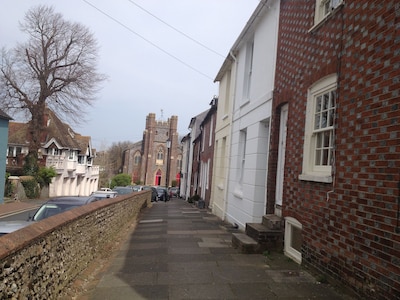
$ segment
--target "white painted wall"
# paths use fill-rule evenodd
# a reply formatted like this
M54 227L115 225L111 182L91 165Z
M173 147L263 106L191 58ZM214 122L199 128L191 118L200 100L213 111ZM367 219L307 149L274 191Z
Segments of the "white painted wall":
M227 182L225 203L214 204L214 212L219 212L224 205L226 220L231 223L236 223L243 229L248 222L261 222L263 216L266 212L266 186L270 120L272 103L276 55L279 9L279 1L268 1L268 7L260 3L259 14L240 37L241 39L236 42L237 48L235 49L237 64L237 72L234 83L230 141L229 150L229 168ZM248 42L254 39L253 58L251 80L248 96L246 96L246 64L249 49ZM240 131L246 131L246 140L245 159L242 182L239 178L242 158L241 154ZM229 129L219 126L218 138L227 133ZM218 183L216 179L216 187L218 190Z

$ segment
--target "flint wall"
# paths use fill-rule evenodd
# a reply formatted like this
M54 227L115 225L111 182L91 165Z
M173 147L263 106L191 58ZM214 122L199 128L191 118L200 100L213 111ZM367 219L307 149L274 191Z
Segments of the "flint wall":
M57 299L62 296L66 287L87 267L90 262L99 257L105 250L105 246L111 243L122 228L128 224L136 221L141 209L151 205L151 194L148 190L121 197L98 201L51 217L35 223L12 233L0 237L0 299Z

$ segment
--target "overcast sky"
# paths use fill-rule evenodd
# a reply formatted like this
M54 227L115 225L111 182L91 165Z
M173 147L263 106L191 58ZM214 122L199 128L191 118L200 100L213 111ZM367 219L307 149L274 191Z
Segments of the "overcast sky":
M145 127L146 116L150 113L155 113L158 120L166 120L173 115L178 115L178 131L181 136L189 133L188 126L191 118L209 108L209 103L214 96L218 94L218 83L214 83L214 79L230 49L258 4L259 0L117 0L110 1L86 0L52 1L48 0L1 0L2 8L0 12L0 47L12 48L19 42L24 42L27 38L19 29L19 22L22 21L27 10L36 5L41 4L51 5L67 19L84 24L95 36L100 47L99 58L99 71L109 76L97 96L97 100L93 108L87 112L87 122L79 126L72 126L75 131L83 135L91 136L93 146L99 150L103 150L116 142L128 141L135 142L140 141Z

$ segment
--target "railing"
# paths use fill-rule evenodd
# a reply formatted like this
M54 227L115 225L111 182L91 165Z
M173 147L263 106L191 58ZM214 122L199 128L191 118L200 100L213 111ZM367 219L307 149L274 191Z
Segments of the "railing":
M58 156L50 156L50 155L46 157L46 167L54 167L57 171L62 170L64 170L64 157Z

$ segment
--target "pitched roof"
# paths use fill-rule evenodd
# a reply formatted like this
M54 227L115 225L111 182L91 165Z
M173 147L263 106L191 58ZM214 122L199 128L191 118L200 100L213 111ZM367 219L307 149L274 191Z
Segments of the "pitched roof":
M5 111L0 110L0 119L11 120L13 119L9 116L9 115L4 112Z
M53 138L59 143L62 147L72 149L80 149L80 146L75 137L76 133L70 128L70 126L64 123L58 118L54 112L49 109L46 109L46 113L47 121L45 132L42 143L46 144L48 142Z
M74 132L68 124L62 122L52 110L46 108L45 117L45 129L41 137L41 143L44 145L51 141L56 141L58 145L63 148L80 150L81 152L86 153L87 149L90 145L90 136L83 136ZM8 135L8 144L15 144L29 146L29 137L28 133L29 123L9 122Z
M28 124L24 123L13 122L9 122L8 131L8 144L26 145L30 144L28 143L27 132Z

